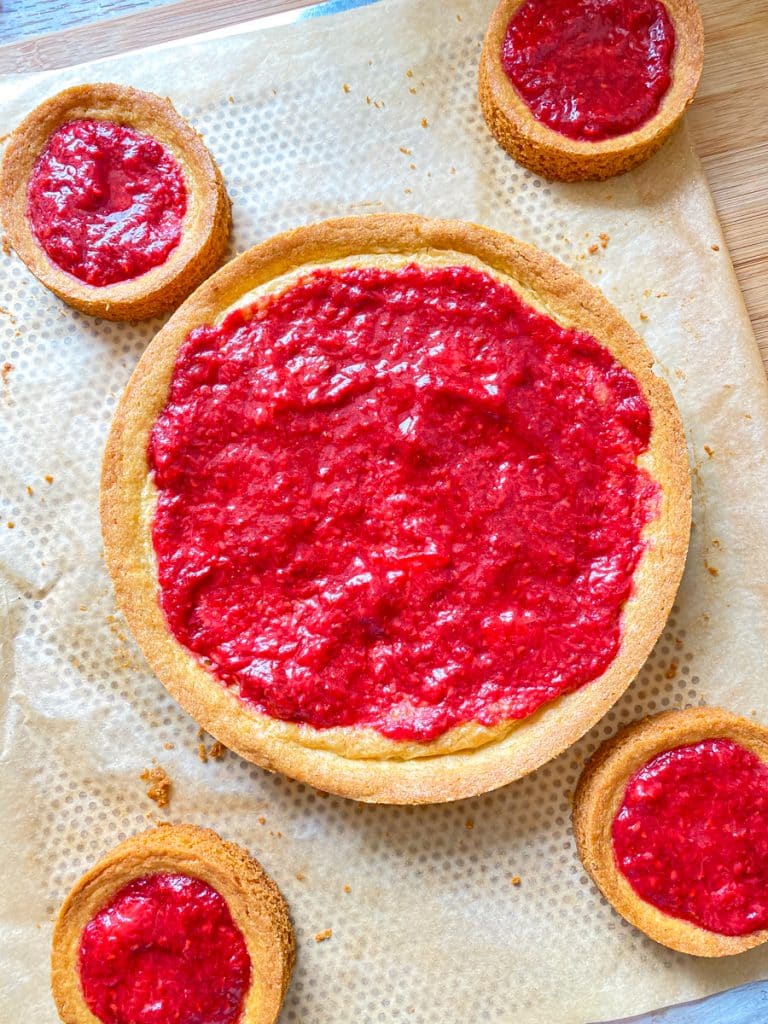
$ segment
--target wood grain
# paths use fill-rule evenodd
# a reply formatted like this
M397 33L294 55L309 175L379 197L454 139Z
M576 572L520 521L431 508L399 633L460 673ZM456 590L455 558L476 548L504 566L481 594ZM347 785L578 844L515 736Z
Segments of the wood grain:
M687 117L702 159L763 357L768 367L768 0L700 0L705 22L707 48L704 73L699 93ZM174 0L159 7L0 46L0 73L23 72L61 67L308 5L309 0ZM26 0L29 9L45 8L51 0ZM135 0L111 0L110 9L135 4Z

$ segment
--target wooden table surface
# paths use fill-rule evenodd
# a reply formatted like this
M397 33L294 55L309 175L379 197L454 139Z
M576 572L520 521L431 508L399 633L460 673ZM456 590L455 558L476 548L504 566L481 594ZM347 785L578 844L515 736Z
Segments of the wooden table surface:
M704 17L707 47L704 73L698 94L687 117L703 162L763 357L768 367L768 0L700 0ZM79 0L6 0L0 11L0 73L31 71L64 66L310 4L310 0ZM108 15L110 20L94 24L78 23ZM57 30L30 37L29 31Z

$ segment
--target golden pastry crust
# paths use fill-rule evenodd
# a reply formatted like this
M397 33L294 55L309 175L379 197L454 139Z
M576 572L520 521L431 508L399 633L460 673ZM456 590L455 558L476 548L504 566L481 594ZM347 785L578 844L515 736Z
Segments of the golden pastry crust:
M588 730L620 696L644 662L668 615L683 570L690 525L690 481L686 447L679 415L667 385L653 371L653 358L637 335L595 288L543 252L498 233L472 224L402 215L378 215L324 222L276 236L238 257L202 286L156 336L139 363L116 412L105 453L101 489L101 511L106 560L122 610L149 663L170 692L206 730L248 760L338 794L372 802L424 803L454 800L496 788L526 774L558 754ZM510 283L526 299L565 325L577 324L600 340L638 378L653 415L651 445L640 461L661 486L661 514L645 528L646 549L635 576L636 592L624 608L624 636L618 657L601 677L573 693L559 698L528 718L487 727L467 722L427 744L396 742L367 727L340 727L323 730L274 719L249 707L215 679L169 632L160 605L150 530L153 502L146 449L152 426L164 406L177 352L190 330L201 324L217 322L226 310L246 303L256 290L296 278L313 266L376 263L417 263L472 264Z
M118 321L147 319L175 308L220 264L226 249L231 221L231 206L220 171L198 133L175 110L169 100L130 87L107 83L72 86L43 102L25 118L10 136L0 172L0 215L12 247L39 281L71 306L87 314ZM131 280L103 286L89 285L59 268L46 254L33 233L27 213L28 184L38 158L52 133L63 125L75 119L110 120L156 138L172 153L182 170L187 190L187 211L183 220L181 241L162 264Z
M668 915L640 898L616 866L611 835L613 822L622 802L627 783L634 773L660 753L680 746L693 744L707 738L727 738L743 746L768 764L768 728L719 708L697 708L688 710L664 712L628 726L600 747L584 769L574 797L573 826L579 854L585 868L605 897L619 914L654 940L674 950L702 957L728 956L747 950L768 940L768 929L741 936L726 936L701 928L690 922Z
M703 66L704 38L701 15L695 0L663 0L675 30L676 46L673 60L671 85L656 115L636 130L614 138L595 142L575 140L555 131L535 118L504 72L501 61L502 46L508 25L514 13L525 0L500 0L491 17L481 53L478 82L480 104L487 124L497 141L517 162L548 179L567 181L591 179L601 180L628 171L651 157L661 146L679 122L694 97Z
M119 890L135 878L162 872L186 874L210 885L225 899L233 919L245 939L252 966L251 984L245 999L241 1024L273 1024L278 1018L295 960L295 939L286 904L276 884L244 849L219 837L214 831L190 825L162 825L130 837L108 853L76 883L61 907L54 930L52 946L52 992L59 1015L66 1024L100 1024L83 999L79 980L78 957L83 929Z

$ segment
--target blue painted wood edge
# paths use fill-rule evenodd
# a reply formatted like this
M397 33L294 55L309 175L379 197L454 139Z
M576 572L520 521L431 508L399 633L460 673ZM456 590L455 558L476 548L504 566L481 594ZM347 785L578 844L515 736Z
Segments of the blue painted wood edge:
M602 1022L602 1024L768 1024L768 981L755 981L711 996L624 1019L620 1021Z

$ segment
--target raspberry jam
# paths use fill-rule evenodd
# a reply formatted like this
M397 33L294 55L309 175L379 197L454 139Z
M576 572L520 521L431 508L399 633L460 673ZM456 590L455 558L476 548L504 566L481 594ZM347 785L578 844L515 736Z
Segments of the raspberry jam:
M640 898L668 914L725 936L743 935L768 927L768 767L752 752L728 739L707 739L695 744L679 747L655 757L631 778L612 828L615 862Z
M224 898L201 880L177 874L152 874L133 881L120 890L83 930L79 955L80 980L84 998L91 1012L105 1024L234 1024L240 1019L251 976L251 961L242 935L233 921Z
M173 635L251 706L274 717L319 727L367 725L396 740L429 741L462 722L493 724L530 715L542 705L597 678L614 659L621 644L621 616L643 548L642 529L657 513L658 487L635 462L649 444L651 414L636 379L586 333L560 327L489 275L466 266L430 268L411 265L399 269L357 268L318 271L251 309L233 312L219 326L193 330L177 357L168 400L151 433L148 456L158 495L152 530L162 607Z
M187 209L187 193L182 170L172 154L157 140L125 126L106 121L80 120L65 124L52 134L34 169L28 186L27 211L37 241L57 267L89 285L104 286L130 280L165 262L181 240L183 220Z
M666 9L659 0L525 0L510 20L502 47L501 61L504 71L536 119L570 139L594 142L617 137L639 128L657 113L671 82L671 70L675 46L675 31Z

